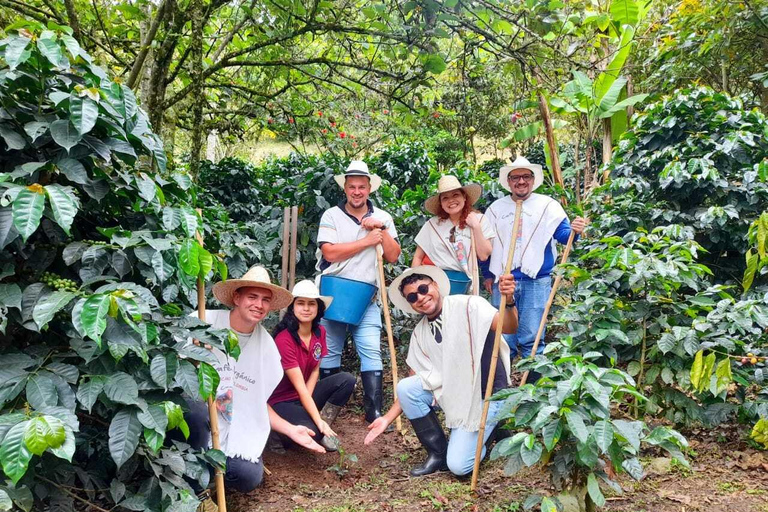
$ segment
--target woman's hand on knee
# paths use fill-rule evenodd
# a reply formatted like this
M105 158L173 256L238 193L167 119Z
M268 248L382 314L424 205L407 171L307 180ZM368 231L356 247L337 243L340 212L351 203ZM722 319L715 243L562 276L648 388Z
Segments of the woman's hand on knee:
M323 420L320 420L320 422L316 424L319 430L324 436L337 437L339 436L333 431L328 423Z

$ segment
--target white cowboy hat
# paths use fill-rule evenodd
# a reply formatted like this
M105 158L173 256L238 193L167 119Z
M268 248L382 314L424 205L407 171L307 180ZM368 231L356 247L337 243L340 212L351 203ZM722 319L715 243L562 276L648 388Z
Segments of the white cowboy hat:
M324 303L326 310L327 310L333 300L333 297L320 295L319 290L312 280L303 280L297 283L296 283L291 293L294 299L299 297L304 298L320 300Z
M400 291L400 284L407 276L415 274L422 274L427 276L437 283L440 294L443 298L450 294L450 282L444 271L438 267L431 265L424 265L407 269L391 283L388 289L390 298L394 305L403 311L410 314L418 315L419 313L413 309L411 305Z
M449 175L445 175L440 177L437 188L437 193L426 200L424 204L424 209L436 216L440 202L440 194L459 189L464 190L468 197L468 201L470 205L474 205L482 194L482 186L478 184L470 184L463 186L455 176Z
M254 266L247 271L240 279L231 279L216 283L213 287L213 293L217 300L226 306L231 308L234 307L233 296L236 290L243 287L255 287L270 290L272 293L272 299L270 309L272 311L280 310L290 305L293 300L291 293L279 286L272 284L268 271L263 266Z
M512 164L506 165L500 168L499 181L500 185L505 189L511 193L511 189L507 177L511 171L517 169L527 169L532 171L534 175L534 182L532 187L532 191L536 190L543 182L543 175L542 166L537 164L532 164L525 158L521 156L517 156L516 160Z
M337 184L343 189L345 184L346 176L360 176L369 177L371 188L370 192L373 193L378 189L382 181L380 176L371 174L366 163L360 160L352 160L344 174L337 175L333 176Z

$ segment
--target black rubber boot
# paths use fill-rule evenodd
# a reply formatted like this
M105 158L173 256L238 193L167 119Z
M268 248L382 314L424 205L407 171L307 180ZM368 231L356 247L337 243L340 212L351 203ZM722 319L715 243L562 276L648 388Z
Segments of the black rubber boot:
M366 371L361 373L361 378L363 386L363 402L365 413L365 419L369 424L382 415L381 411L382 407L383 394L382 389L382 371Z
M320 375L319 379L322 380L322 379L333 375L339 373L340 369L340 367L334 367L336 368L325 369L321 368L320 371Z
M435 412L431 410L429 414L423 417L410 420L417 436L419 440L426 450L428 455L427 459L420 465L411 469L410 476L422 476L434 473L438 471L448 471L446 456L447 458L448 441L443 431L442 426Z

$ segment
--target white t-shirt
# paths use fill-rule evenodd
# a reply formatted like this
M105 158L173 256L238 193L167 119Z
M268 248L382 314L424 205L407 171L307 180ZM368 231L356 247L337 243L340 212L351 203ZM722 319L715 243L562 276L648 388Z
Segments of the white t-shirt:
M320 221L317 242L317 270L323 275L333 275L377 285L377 259L375 246L368 247L346 260L330 263L323 258L321 249L322 243L340 244L354 242L364 238L369 234L369 230L365 229L356 218L348 214L344 208L346 202L325 211ZM375 207L368 201L368 211L363 218L372 217L382 222L391 236L396 239L398 235L392 218L388 213Z

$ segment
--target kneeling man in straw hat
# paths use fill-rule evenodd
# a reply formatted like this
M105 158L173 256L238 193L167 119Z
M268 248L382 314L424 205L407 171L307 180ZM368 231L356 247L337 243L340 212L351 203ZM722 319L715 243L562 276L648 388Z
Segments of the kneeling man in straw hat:
M406 270L389 286L389 297L396 306L407 313L422 315L411 336L407 360L412 376L401 380L397 387L397 400L386 414L372 423L365 439L365 445L371 444L402 411L410 421L418 438L428 453L427 461L411 470L411 476L420 476L447 469L459 477L472 472L483 407L483 393L486 388L499 312L480 296L449 295L450 283L445 273L435 266L421 266ZM501 276L499 288L507 297L511 306L504 317L503 333L514 333L517 327L517 315L512 298L515 290L515 281L512 275ZM509 347L501 343L496 373L492 377L494 391L508 387L510 370ZM485 432L485 442L489 438L496 424L494 417L504 403L491 402ZM442 426L432 406L435 400L445 413L446 426L451 430L450 440L446 439Z
M216 348L212 349L219 362L213 365L221 377L215 402L218 413L221 449L227 456L225 485L241 492L249 492L262 483L263 465L261 455L271 429L287 436L297 444L321 453L326 451L311 438L316 434L305 426L292 424L279 417L266 402L283 377L280 355L273 339L260 323L268 313L287 307L293 300L291 293L271 283L267 269L257 266L252 268L241 278L216 283L213 288L214 297L230 309L206 311L206 322L216 329L230 328L238 335L241 352L239 359L235 360ZM190 427L189 444L198 449L210 447L211 437L207 404L193 401L187 421Z

